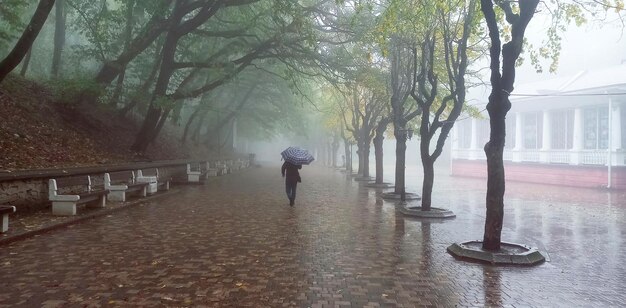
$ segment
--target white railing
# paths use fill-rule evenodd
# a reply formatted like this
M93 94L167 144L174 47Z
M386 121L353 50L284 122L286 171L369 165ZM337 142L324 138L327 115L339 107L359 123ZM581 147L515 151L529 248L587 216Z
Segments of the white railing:
M583 165L607 165L608 158L608 154L606 150L586 150L582 151L560 150L551 150L545 151L533 149L531 150L517 150L505 149L503 155L504 161L526 162L558 164ZM452 149L452 159L481 160L486 160L484 151L476 149ZM613 166L626 166L626 155L621 151L613 151L612 156Z
M579 152L580 158L580 163L582 164L595 165L606 165L607 163L607 154L608 154L606 150L602 151L585 151Z
M520 151L520 153L521 161L526 162L541 162L540 154L539 150L522 150L524 151Z
M470 155L470 154L469 150L460 149L458 150L452 150L452 158L455 159L469 159Z
M570 162L570 152L566 151L560 151L556 150L558 151L551 151L547 152L548 156L548 161L549 163L562 164L569 164Z

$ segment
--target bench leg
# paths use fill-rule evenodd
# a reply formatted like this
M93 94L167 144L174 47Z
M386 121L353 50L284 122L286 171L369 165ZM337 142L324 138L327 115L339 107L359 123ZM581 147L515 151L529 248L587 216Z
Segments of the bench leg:
M150 195L157 193L158 185L155 181L155 183L150 183L147 187L147 194Z
M104 208L106 207L106 203L107 197L104 195L103 195L96 200L90 201L86 203L86 207L91 208Z
M53 215L64 216L69 216L76 215L76 203L71 201L53 201L52 204L52 213Z
M116 190L114 191L110 191L108 197L108 198L110 201L121 202L125 202L126 200L125 195L126 195L124 190Z
M195 174L188 174L188 182L196 183L199 182L200 178L199 175Z
M0 223L0 233L3 233L7 231L8 230L9 218L9 214L3 214Z
M142 197L146 197L147 195L147 186L145 186L142 188L141 195Z

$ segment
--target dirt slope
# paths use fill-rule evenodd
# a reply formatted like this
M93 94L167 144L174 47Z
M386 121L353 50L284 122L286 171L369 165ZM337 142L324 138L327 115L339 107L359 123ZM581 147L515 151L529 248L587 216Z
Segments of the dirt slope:
M143 155L128 151L138 128L132 121L120 118L113 112L108 111L101 106L72 106L59 102L54 102L50 91L34 82L17 77L12 76L0 84L0 171L106 164L120 162L187 158L204 154L202 150L185 148L181 147L174 138L162 137Z

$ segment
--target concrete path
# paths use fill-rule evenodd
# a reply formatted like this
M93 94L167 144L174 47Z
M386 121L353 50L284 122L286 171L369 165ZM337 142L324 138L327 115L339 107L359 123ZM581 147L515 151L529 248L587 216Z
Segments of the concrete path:
M626 207L622 198L596 191L570 190L563 193L540 186L508 185L504 240L539 246L548 251L551 261L532 268L490 266L457 261L445 252L446 247L453 242L481 238L484 220L484 181L438 178L434 205L454 210L458 218L439 223L405 218L389 204L376 197L377 191L361 187L336 171L323 168L304 167L295 207L290 207L285 196L279 167L250 169L213 180L206 185L183 187L179 193L5 246L0 246L0 307L138 306L288 307L471 306L512 306L589 307L620 306L625 303Z

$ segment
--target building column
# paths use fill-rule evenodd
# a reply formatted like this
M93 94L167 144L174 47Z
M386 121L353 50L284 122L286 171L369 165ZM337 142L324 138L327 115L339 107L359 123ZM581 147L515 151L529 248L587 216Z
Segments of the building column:
M574 116L573 139L573 146L570 155L570 164L577 165L581 164L581 152L583 149L584 139L583 116L583 110L580 108L576 108L574 111Z
M474 160L476 160L478 157L477 151L479 150L478 145L478 119L472 117L471 122L471 137L470 148L469 159Z
M611 151L613 151L612 160L612 166L620 166L625 165L624 157L625 158L623 145L622 142L622 125L625 125L621 121L621 110L623 107L618 103L613 102L613 110L609 113L612 118L611 136L612 134L611 143Z
M518 111L515 115L515 145L512 151L512 162L522 162L521 156L521 152L523 149L523 114Z
M551 124L551 116L550 111L544 109L543 114L542 137L542 144L540 152L540 162L545 163L550 163L550 154L552 141L551 140L552 133L551 132L552 125Z

